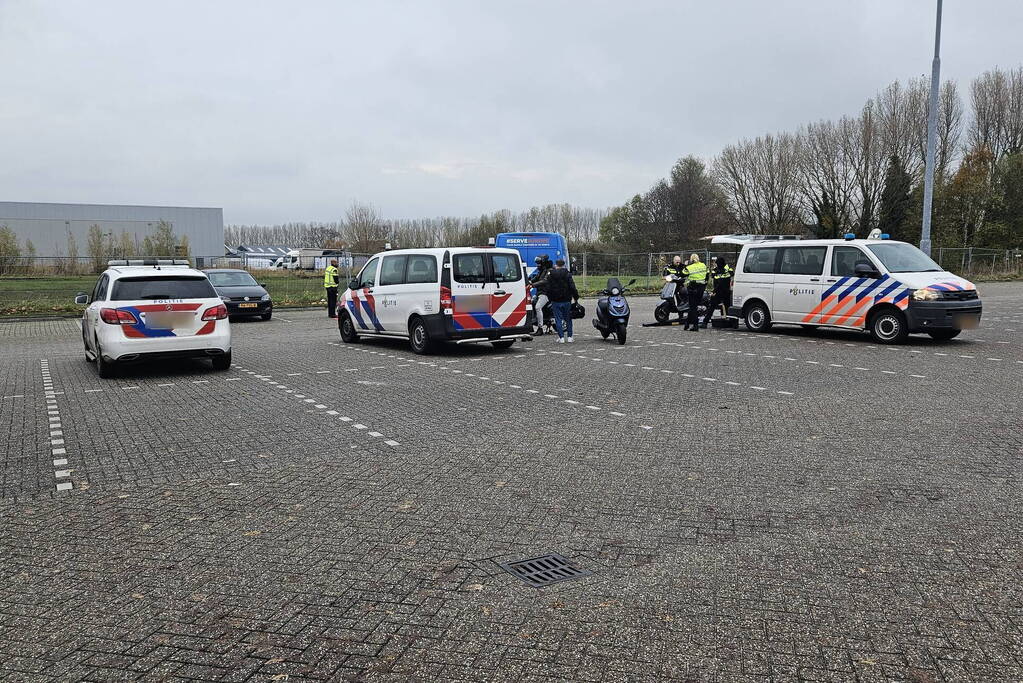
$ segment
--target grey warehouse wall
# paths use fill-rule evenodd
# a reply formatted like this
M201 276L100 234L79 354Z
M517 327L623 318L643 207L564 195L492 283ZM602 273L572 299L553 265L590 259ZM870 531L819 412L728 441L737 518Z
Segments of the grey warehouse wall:
M198 256L218 256L224 253L223 209L219 208L171 207L113 205L61 204L18 202L0 202L0 226L5 225L13 230L23 247L27 238L34 243L38 256L59 256L67 254L67 233L74 234L80 255L85 255L87 234L91 225L99 225L104 232L112 232L116 238L123 232L133 236L140 242L147 235L152 233L161 220L171 224L177 237L187 234L192 254Z

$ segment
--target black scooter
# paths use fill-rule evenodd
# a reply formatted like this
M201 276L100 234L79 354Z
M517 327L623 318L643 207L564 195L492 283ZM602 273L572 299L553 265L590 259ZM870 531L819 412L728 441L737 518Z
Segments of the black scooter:
M598 293L598 300L596 308L596 316L592 321L593 326L599 331L605 341L610 335L614 334L619 345L624 345L626 341L628 323L630 315L630 309L624 295L628 287L635 283L635 279L631 280L626 286L622 286L618 278L609 278L605 289Z
M677 313L684 322L689 310L687 291L677 279L665 284L661 291L660 297L663 301L655 308L654 315L657 324L668 324L672 315ZM697 310L698 318L702 321L712 298L708 292L704 292L702 300Z
M542 320L536 320L536 324L534 328L534 336L539 336L545 334L550 334L554 332L554 318L552 305L549 299L540 313ZM535 293L531 298L530 303L531 307L534 311L538 297Z

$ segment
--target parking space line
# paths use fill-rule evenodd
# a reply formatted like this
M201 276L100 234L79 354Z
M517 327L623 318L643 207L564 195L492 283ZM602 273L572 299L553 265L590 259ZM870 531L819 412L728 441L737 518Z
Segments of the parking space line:
M374 438L383 438L383 434L369 429L366 425L356 422L351 417L340 415L338 411L332 409L327 411L328 404L318 403L315 398L308 397L304 394L298 394L292 389L288 389L285 385L277 383L270 383L276 385L277 389L284 390L286 394L290 394L294 398L298 399L304 403L308 403L313 404L313 408L324 411L324 414L337 417L340 422L351 425L353 429L360 430L367 430L367 434ZM235 366L240 370L261 380L271 377L271 375L258 375L239 366ZM392 439L388 439L383 442L388 446L395 447L402 445L396 440ZM302 373L295 373L291 376L297 375Z
M55 490L59 492L69 490L74 488L71 469L55 469L67 467L68 457L56 457L67 455L66 441L64 435L63 424L55 396L64 394L54 390L53 378L49 365L48 359L40 359L40 368L48 417L49 437L49 447L52 465L54 468Z

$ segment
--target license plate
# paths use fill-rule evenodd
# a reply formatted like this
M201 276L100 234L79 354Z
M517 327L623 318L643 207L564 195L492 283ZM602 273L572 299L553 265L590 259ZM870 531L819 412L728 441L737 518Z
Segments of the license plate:
M240 305L239 303L239 308L255 308L259 305L256 303L241 303Z
M956 327L965 330L971 330L979 328L979 317L971 315L963 315L957 317L954 322Z
M173 312L169 313L157 312L150 312L146 314L145 321L146 326L151 329L172 329L186 326L191 324L194 318L194 314L190 313L181 313Z

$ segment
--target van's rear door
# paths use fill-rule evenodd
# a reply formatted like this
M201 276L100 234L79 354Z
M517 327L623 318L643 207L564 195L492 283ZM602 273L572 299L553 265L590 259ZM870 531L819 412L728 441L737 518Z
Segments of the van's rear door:
M491 289L487 274L488 264L484 250L467 249L463 251L452 251L450 264L452 305L452 320L455 331L478 330L490 329L493 325L491 317Z
M512 251L497 251L487 254L491 292L490 315L493 328L512 328L525 326L528 308L528 293L519 253Z

